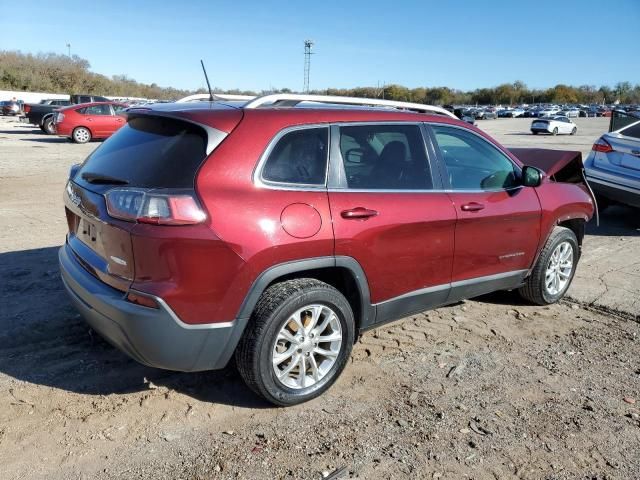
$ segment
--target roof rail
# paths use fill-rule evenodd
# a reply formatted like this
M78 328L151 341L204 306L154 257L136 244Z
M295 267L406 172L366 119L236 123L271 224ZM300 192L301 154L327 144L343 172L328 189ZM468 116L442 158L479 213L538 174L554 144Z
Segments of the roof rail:
M448 116L452 118L457 118L454 114L443 108L439 107L415 103L365 98L318 95L286 94L272 94L254 98L244 105L244 109L255 109L268 104L275 107L280 106L286 106L293 107L302 102L307 102L331 104L346 105L377 106L428 113L434 113Z
M214 101L218 100L224 101L243 100L247 101L252 100L256 98L255 96L231 94L213 93L213 97ZM196 94L185 97L178 100L174 103L182 103L198 101L209 101L210 96L207 92L206 94Z

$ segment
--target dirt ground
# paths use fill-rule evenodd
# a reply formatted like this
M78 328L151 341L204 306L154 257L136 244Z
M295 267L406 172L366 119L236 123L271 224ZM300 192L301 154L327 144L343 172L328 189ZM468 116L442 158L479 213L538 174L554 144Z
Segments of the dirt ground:
M640 362L638 310L639 218L632 209L613 208L603 214L602 227L590 226L583 259L568 301L545 308L526 305L515 293L502 292L414 316L365 334L355 346L351 362L335 386L322 397L303 405L285 409L267 406L245 387L232 365L223 371L192 374L175 373L143 367L105 343L87 327L68 302L58 275L56 254L66 229L61 200L69 166L82 160L97 144L79 146L40 133L11 119L0 118L0 427L0 479L236 479L319 479L323 478L400 479L408 478L449 479L640 479ZM577 137L535 137L551 148L574 148L585 152L607 125L602 119L580 119ZM479 123L507 146L530 146L532 137L524 135L529 124L522 119L500 120Z

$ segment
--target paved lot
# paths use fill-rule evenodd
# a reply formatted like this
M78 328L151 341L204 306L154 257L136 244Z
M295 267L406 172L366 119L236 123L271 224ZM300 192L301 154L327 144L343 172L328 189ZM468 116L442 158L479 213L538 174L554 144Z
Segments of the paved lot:
M75 145L0 117L0 398L0 479L152 478L157 479L266 478L317 479L344 466L344 478L458 478L595 479L640 478L640 370L638 309L640 244L638 212L615 207L603 213L602 227L589 226L583 257L568 302L543 308L526 305L515 294L499 293L419 315L365 334L356 346L346 373L326 395L302 406L279 410L264 404L245 388L232 367L220 372L181 374L142 367L95 336L69 305L58 278L56 254L66 230L61 198L69 167L83 159L97 144ZM606 119L578 119L579 136L536 137L526 134L529 120L500 120L478 124L508 146L542 146L587 151L606 126Z

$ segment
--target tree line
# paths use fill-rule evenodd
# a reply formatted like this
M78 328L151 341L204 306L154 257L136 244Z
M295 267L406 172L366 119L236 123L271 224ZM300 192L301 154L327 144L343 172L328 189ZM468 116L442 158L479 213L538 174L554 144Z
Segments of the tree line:
M68 94L77 93L124 97L138 97L163 100L174 100L195 93L204 93L203 88L194 91L163 87L154 83L146 84L138 82L124 75L107 76L92 72L88 61L76 55L70 56L53 53L26 54L19 51L0 51L0 90L33 91ZM345 89L312 90L311 94L319 94L376 98L438 105L449 104L491 104L512 105L526 103L612 103L617 100L624 104L640 102L640 84L633 85L625 80L612 86L600 86L590 85L572 86L560 84L546 89L528 88L521 80L488 88L481 88L471 91L465 91L444 87L420 87L411 89L397 84L386 85L382 87L361 87ZM215 92L252 95L274 93L292 93L288 88L257 92L214 88Z

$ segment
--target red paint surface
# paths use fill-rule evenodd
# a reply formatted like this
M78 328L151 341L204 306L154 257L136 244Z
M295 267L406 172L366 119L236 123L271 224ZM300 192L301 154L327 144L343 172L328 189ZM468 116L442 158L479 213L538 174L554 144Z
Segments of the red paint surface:
M495 144L519 165L520 161L480 130L454 119L396 111L297 109L282 109L181 111L175 114L231 133L200 167L195 186L198 197L207 212L207 223L186 227L167 227L137 224L128 225L135 264L132 288L162 297L186 323L226 322L235 319L252 284L263 271L274 265L294 260L337 255L351 256L358 261L366 273L373 304L419 289L472 277L529 268L554 225L567 218L590 218L594 210L586 191L577 185L553 183L546 179L539 188L521 188L514 192L484 193L448 193L444 192L404 193L374 193L280 190L255 186L252 179L257 162L274 135L288 126L339 121L431 121L455 125L475 131ZM358 207L376 211L377 215L366 218L343 218L341 212ZM471 202L481 203L485 208L477 211L463 211L460 207ZM97 214L116 229L123 227L100 210Z

